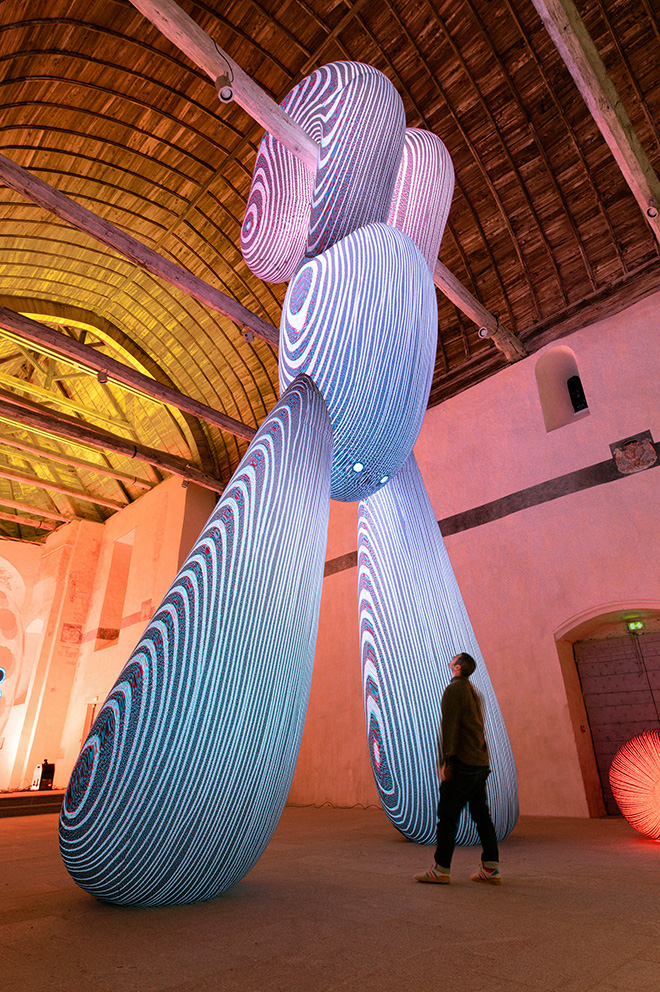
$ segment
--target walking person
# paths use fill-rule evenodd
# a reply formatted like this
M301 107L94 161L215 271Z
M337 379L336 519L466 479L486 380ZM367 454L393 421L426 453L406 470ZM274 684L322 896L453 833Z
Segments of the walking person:
M482 707L480 697L469 680L476 668L476 661L464 651L451 659L450 666L453 676L443 695L441 704L442 724L440 791L438 810L437 844L434 864L428 871L413 875L417 882L449 884L451 862L455 845L459 816L466 803L477 830L482 846L482 860L478 871L470 877L474 881L494 885L501 885L497 838L488 807L486 792L486 780L490 773L488 749L485 738Z

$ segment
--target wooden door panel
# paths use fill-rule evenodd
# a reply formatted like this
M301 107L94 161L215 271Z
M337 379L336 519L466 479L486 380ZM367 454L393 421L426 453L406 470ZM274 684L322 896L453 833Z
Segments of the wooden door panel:
M592 734L595 754L608 813L620 814L609 785L609 768L616 752L627 740L646 730L660 727L660 634L636 635L636 644L631 637L576 642L574 652Z

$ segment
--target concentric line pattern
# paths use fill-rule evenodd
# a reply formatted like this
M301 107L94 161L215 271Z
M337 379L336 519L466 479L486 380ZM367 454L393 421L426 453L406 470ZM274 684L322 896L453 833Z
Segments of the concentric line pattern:
M267 131L259 146L251 187L241 230L241 251L246 264L256 276L268 282L284 282L290 279L305 254L314 182L314 176L304 168L301 162Z
M406 233L415 242L433 273L451 204L454 186L454 171L450 156L443 142L431 132L408 128L405 134L404 148L388 217L388 224Z
M627 741L617 752L610 767L609 776L612 792L619 807L626 820L639 832L655 840L660 840L660 730L654 729L645 731Z
M320 68L296 85L280 106L321 146L314 184L294 156L269 134L265 135L260 146L241 234L242 253L251 271L268 281L287 281L307 252L307 257L318 255L353 231L371 222L386 222L401 158L405 132L405 115L400 97L387 78L372 66L349 62L337 62Z
M372 494L399 470L412 450L425 414L437 343L437 306L433 282L423 257L408 236L385 224L372 224L352 233L321 255L305 263L288 286L280 328L280 385L283 390L300 371L310 376L323 394L332 423L335 442L332 465L331 498L352 502Z
M261 427L174 582L99 713L72 774L60 819L60 846L66 866L77 884L101 899L121 904L152 905L198 901L217 896L248 872L262 854L281 815L294 770L308 698L317 629L328 519L331 430L324 402L312 381L302 376L295 381Z
M358 527L358 573L362 670L366 725L373 772L383 806L393 825L416 843L433 843L436 835L436 812L439 785L436 770L437 746L442 694L450 680L449 659L462 650L474 655L478 667L471 680L482 697L492 771L486 787L498 838L503 839L514 827L518 814L515 766L505 726L416 462L412 454L403 469L387 486L360 504ZM465 809L459 822L458 843L477 844L476 830Z

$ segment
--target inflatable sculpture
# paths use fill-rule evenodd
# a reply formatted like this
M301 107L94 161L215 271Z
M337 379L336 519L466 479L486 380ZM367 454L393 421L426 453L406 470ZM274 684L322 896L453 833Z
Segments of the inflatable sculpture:
M263 279L289 282L281 320L279 362L281 398L262 426L97 717L72 774L60 820L61 853L72 876L86 891L111 902L150 905L209 899L230 887L253 866L269 842L286 800L296 762L310 686L323 572L329 500L359 501L358 565L362 665L368 742L378 792L391 822L413 841L429 843L434 839L437 792L435 765L441 694L450 677L448 661L462 649L481 660L474 680L483 695L492 766L490 798L499 838L511 831L517 816L515 770L505 729L412 452L427 405L437 340L437 313L432 274L453 191L453 170L446 149L433 134L407 129L401 100L387 78L370 66L344 62L323 67L294 87L282 107L320 146L317 174L311 178L293 155L267 133L260 145L242 231L242 250L248 266ZM459 841L475 841L468 819L463 819Z
M614 797L624 817L637 831L655 840L660 840L660 729L644 730L623 744L614 757L609 772L609 779Z

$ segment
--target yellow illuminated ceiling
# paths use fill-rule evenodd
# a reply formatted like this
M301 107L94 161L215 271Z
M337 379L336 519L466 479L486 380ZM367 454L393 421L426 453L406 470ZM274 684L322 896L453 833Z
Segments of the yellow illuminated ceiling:
M448 146L456 171L456 190L439 259L486 308L522 338L530 350L660 287L659 247L532 4L525 0L408 3L404 0L297 0L288 4L183 0L181 6L271 95L280 101L295 82L319 65L341 58L369 62L387 74L402 96L409 125L434 130ZM239 252L239 232L261 130L236 104L220 105L212 82L125 0L51 0L47 3L0 2L0 152L59 191L239 302L276 327L286 286L264 284L248 271ZM0 305L44 321L253 429L261 423L279 395L276 350L259 339L247 342L235 324L0 184ZM220 481L228 479L246 448L246 439L91 375L82 366L0 335L0 389L53 415L63 415L177 457ZM0 535L42 541L47 526L75 515L101 521L158 481L157 471L122 454L93 450L21 424L2 407L0 450ZM647 0L584 0L581 15L656 171L660 164L660 17ZM437 403L506 366L501 354L446 297L439 295L438 349L430 403Z

